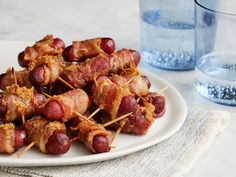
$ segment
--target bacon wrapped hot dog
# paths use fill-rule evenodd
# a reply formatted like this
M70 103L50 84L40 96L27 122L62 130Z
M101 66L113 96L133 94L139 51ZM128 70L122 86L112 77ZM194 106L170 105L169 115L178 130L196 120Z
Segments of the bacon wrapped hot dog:
M42 106L41 111L43 115L47 118L51 120L59 120L65 122L70 119L76 117L77 117L77 113L83 114L88 108L90 104L90 100L87 94L81 89L77 89L75 90L69 91L63 94L55 96L52 97L47 99L44 105Z
M6 87L15 84L14 75L14 70L13 72L12 68L9 68L6 73L1 74L0 77L0 89L2 90L6 90ZM29 71L25 69L26 70L15 72L16 76L17 84L22 87L24 86L28 88L31 88L32 86L29 80L28 81Z
M153 118L154 106L151 104L147 102L143 102L142 104L138 104L135 99L133 98L135 97L124 97L122 100L118 114L118 115L123 114L124 114L131 111L132 109L133 114L132 114L125 119L124 120L125 123L123 129L122 127L122 132L131 133L141 135L146 134L148 130L153 122ZM116 128L116 125L113 126ZM136 108L136 109L133 108L137 107ZM137 103L137 106L134 105L136 105Z
M55 82L61 74L63 70L63 68L65 64L63 58L59 55L54 56L52 55L41 56L37 63L36 62L29 74L29 80L31 83L33 85L37 87L41 87Z
M37 116L25 122L25 128L27 140L30 143L34 143L38 149L44 153L49 153L57 155L67 153L70 148L70 141L67 135L66 134L66 128L64 124L60 122L56 121L51 122L42 117L38 116Z
M116 117L132 112L131 115L124 119L125 123L122 131L124 132L138 134L145 134L151 125L153 121L153 117L154 107L151 103L145 102L141 105L139 105L133 95L131 94L127 85L120 86L111 81L108 77L103 76L97 79L97 85L93 85L92 94L93 92L92 98L95 104L99 107L105 110L110 116L103 116L102 121L107 122ZM118 126L112 126L116 128Z
M15 128L14 124L10 123L5 123L7 124L1 124L0 127L0 153L4 153L9 154L16 152L15 151L23 146L24 146L26 139L26 135L24 130L16 129Z
M112 81L118 85L125 85L127 84L129 88L130 92L136 95L143 96L141 95L146 95L149 93L149 89L151 85L149 80L146 76L142 75L135 69L132 70L127 72L125 72L122 74L113 74L110 78Z
M77 88L81 88L94 81L95 78L106 75L110 72L114 73L118 71L119 69L123 69L129 67L136 67L140 60L140 56L138 52L126 49L123 49L109 56L103 55L99 55L91 59L89 59L84 62L74 64L64 70L62 74L62 77L72 85Z
M164 115L166 108L166 104L165 97L154 92L151 92L147 94L144 98L144 100L145 100L155 106L154 117L157 118L158 118Z
M22 118L22 116L29 117L30 117L36 114L39 107L46 99L44 95L38 93L34 93L34 92L33 88L29 89L25 87L21 87L14 85L7 87L6 91L1 94L0 101L0 113L1 119L2 119L6 122L10 122L20 118Z
M47 35L41 40L36 42L33 46L29 47L26 47L25 50L18 55L18 62L20 66L25 67L27 68L32 62L37 63L37 59L42 56L47 55L56 55L62 53L63 49L64 51L65 46L64 42L61 39L57 38L53 38L53 36L51 35Z
M119 108L121 102L123 97L130 94L129 89L126 85L126 87L119 86L111 81L108 77L104 76L97 78L97 85L94 84L92 91L92 98L95 104L102 109L106 110L109 114L110 113L112 119L116 118Z
M110 54L114 52L115 50L115 43L113 39L109 38L93 38L95 39L91 39L80 41L74 41L72 45L67 47L63 52L62 54L64 59L68 61L74 62L75 61L83 61L84 59L91 58L96 56L100 53L105 53Z
M130 92L136 95L144 97L140 100L143 101L145 101L152 104L155 108L153 116L155 117L153 118L158 118L162 116L165 112L166 107L165 102L165 97L155 92L150 92L149 89L151 86L151 84L148 78L145 76L133 71L129 72L124 73L126 74L119 75L115 74L111 76L111 80L117 84L120 85L124 85L128 82L129 82L128 84ZM128 81L130 80L131 78L131 82Z
M90 150L94 153L98 153L107 152L110 150L110 142L109 137L111 134L111 132L106 130L103 126L99 124L93 123L90 121L85 120L80 118L77 118L78 137L81 142Z

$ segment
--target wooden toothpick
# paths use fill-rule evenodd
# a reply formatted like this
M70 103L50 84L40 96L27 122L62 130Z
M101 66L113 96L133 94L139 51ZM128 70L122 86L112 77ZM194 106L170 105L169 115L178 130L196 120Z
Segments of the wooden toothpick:
M73 142L79 140L79 137L75 137L71 139L70 138L70 142Z
M137 104L140 100L140 96L137 100Z
M165 86L165 87L161 89L158 93L159 94L161 94L169 88L169 86Z
M12 67L13 76L15 85L18 85L17 80L16 73L14 69L14 67Z
M90 120L85 116L77 112L75 112L76 115L89 122L93 124L95 123Z
M96 86L97 88L98 86L98 84L96 79L98 78L96 77L95 75L93 79Z
M113 144L115 140L116 138L117 140L117 138L120 133L122 129L125 124L125 121L121 121L120 123L120 127L118 128L111 141L110 146L111 147L115 146Z
M136 74L130 78L125 84L126 85L127 85L131 82L136 78L138 74Z
M58 77L58 81L59 80L63 83L70 88L74 90L76 88L74 87L69 83L62 78L60 77Z
M53 97L52 96L44 92L41 92L42 94L49 98Z
M106 127L112 124L125 118L132 114L132 112L128 113L119 117L112 120L108 122L103 124L104 127Z
M100 108L98 108L87 118L90 119L102 109Z
M74 131L78 130L78 127L70 127L69 126L70 130Z
M31 142L29 145L20 152L17 154L17 158L19 158L28 151L35 145L35 142Z
M25 123L25 115L23 114L21 116L22 118L22 122L24 126Z

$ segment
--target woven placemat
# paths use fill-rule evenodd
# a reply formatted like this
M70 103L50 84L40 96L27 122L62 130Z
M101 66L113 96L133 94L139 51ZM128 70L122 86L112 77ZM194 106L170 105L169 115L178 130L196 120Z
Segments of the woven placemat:
M118 177L122 176L129 177L137 177L141 176L150 177L166 177L181 176L187 173L193 165L210 146L212 142L218 133L223 131L229 120L230 116L228 112L224 111L210 111L193 109L188 111L187 117L181 128L174 135L158 144L149 148L121 158L97 163L71 166L49 167L16 168L10 167L0 167L0 176L9 177L21 176L44 177L59 177L63 176L68 177L109 177L107 176Z

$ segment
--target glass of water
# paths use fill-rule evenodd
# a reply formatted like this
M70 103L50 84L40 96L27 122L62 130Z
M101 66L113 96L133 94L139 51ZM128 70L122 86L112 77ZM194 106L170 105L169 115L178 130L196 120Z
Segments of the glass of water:
M195 43L196 65L195 69L196 73L196 87L199 93L210 100L218 103L230 105L236 105L236 0L195 0Z
M142 58L145 62L157 67L164 69L173 70L186 70L193 69L195 64L194 47L194 0L139 0L140 10L140 17L141 39L141 50Z

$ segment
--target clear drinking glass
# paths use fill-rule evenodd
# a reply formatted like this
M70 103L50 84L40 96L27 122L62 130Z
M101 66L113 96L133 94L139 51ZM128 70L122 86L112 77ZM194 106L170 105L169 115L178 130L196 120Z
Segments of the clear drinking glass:
M223 104L232 105L236 105L236 0L195 0L195 45L196 65L195 69L196 73L196 87L199 93L205 97L215 102Z
M146 62L154 66L165 69L174 70L186 70L193 69L195 64L194 47L194 0L139 0L140 10L140 15L141 37L141 47L142 59Z

